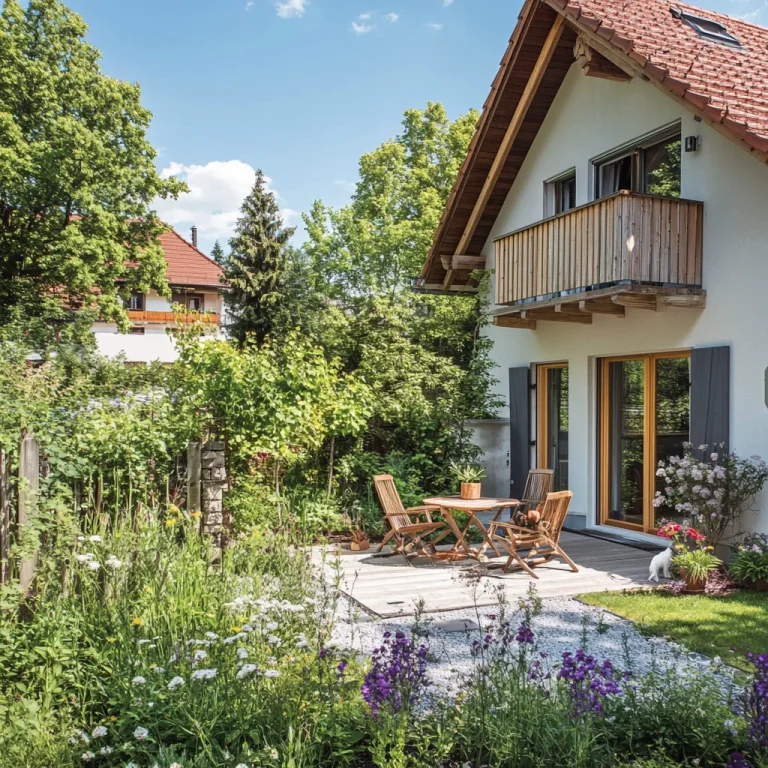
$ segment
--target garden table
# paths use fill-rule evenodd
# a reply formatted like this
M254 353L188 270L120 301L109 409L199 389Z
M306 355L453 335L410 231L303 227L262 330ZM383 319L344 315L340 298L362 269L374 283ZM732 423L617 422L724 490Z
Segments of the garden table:
M440 508L440 514L456 537L456 542L450 551L444 552L438 552L434 559L450 559L472 558L478 560L482 559L486 548L490 547L498 557L501 554L495 545L482 521L477 516L478 512L494 512L494 520L498 519L505 508L511 508L520 506L520 501L516 499L482 498L473 500L462 499L458 496L445 496L424 499L423 504ZM482 545L476 549L469 546L465 540L469 532L474 527L479 531L483 539ZM453 515L454 510L468 514L468 520L463 529L458 525Z

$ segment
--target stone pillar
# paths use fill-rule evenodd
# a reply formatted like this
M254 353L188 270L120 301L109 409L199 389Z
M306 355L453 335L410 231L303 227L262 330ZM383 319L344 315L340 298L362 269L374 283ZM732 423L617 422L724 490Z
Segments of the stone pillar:
M201 463L202 467L201 490L201 502L203 517L203 531L213 536L218 546L221 544L223 529L223 494L227 484L225 452L225 446L223 442L209 442L202 445Z

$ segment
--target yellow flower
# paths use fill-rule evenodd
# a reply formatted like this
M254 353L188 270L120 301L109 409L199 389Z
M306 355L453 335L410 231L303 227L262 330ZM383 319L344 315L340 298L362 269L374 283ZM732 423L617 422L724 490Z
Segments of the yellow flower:
M177 522L177 518L168 518L166 521L166 526L170 527L175 526Z
M111 722L115 722L117 721L117 717L115 716L110 716L109 719Z
M714 551L714 547L712 546L708 546L705 548L709 551Z
M676 550L681 551L685 549L685 547L681 544L676 544L675 547Z
M106 642L113 643L117 642L117 639L114 637L108 637Z
M173 504L169 504L169 511L173 513L174 514L178 514L181 512L180 511L179 507Z
M145 586L144 591L148 594L152 594L152 590L151 587L147 586Z
M137 617L132 620L131 624L134 626L141 626L143 622L141 618Z
M193 518L199 518L202 516L202 512L198 511L195 511L189 514Z
M242 627L238 626L232 626L231 629L235 634L239 633L242 631Z

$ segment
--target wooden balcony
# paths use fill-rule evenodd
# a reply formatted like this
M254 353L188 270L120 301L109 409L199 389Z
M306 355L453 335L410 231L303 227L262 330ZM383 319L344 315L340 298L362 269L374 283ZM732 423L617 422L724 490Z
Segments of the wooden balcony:
M220 314L211 312L204 313L181 315L177 316L174 312L142 311L131 311L128 312L130 322L137 322L153 324L167 324L174 325L179 321L190 324L199 321L207 324L220 325Z
M532 327L536 318L590 323L591 311L621 315L625 306L656 308L657 301L686 306L703 306L706 294L702 289L703 202L661 197L623 191L529 226L496 240L496 303L507 307L497 318L497 325Z

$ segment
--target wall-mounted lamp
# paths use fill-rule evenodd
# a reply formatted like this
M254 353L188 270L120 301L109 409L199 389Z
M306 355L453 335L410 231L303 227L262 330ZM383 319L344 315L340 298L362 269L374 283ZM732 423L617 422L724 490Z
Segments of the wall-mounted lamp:
M695 152L699 150L700 144L700 136L686 136L684 144L686 152Z

